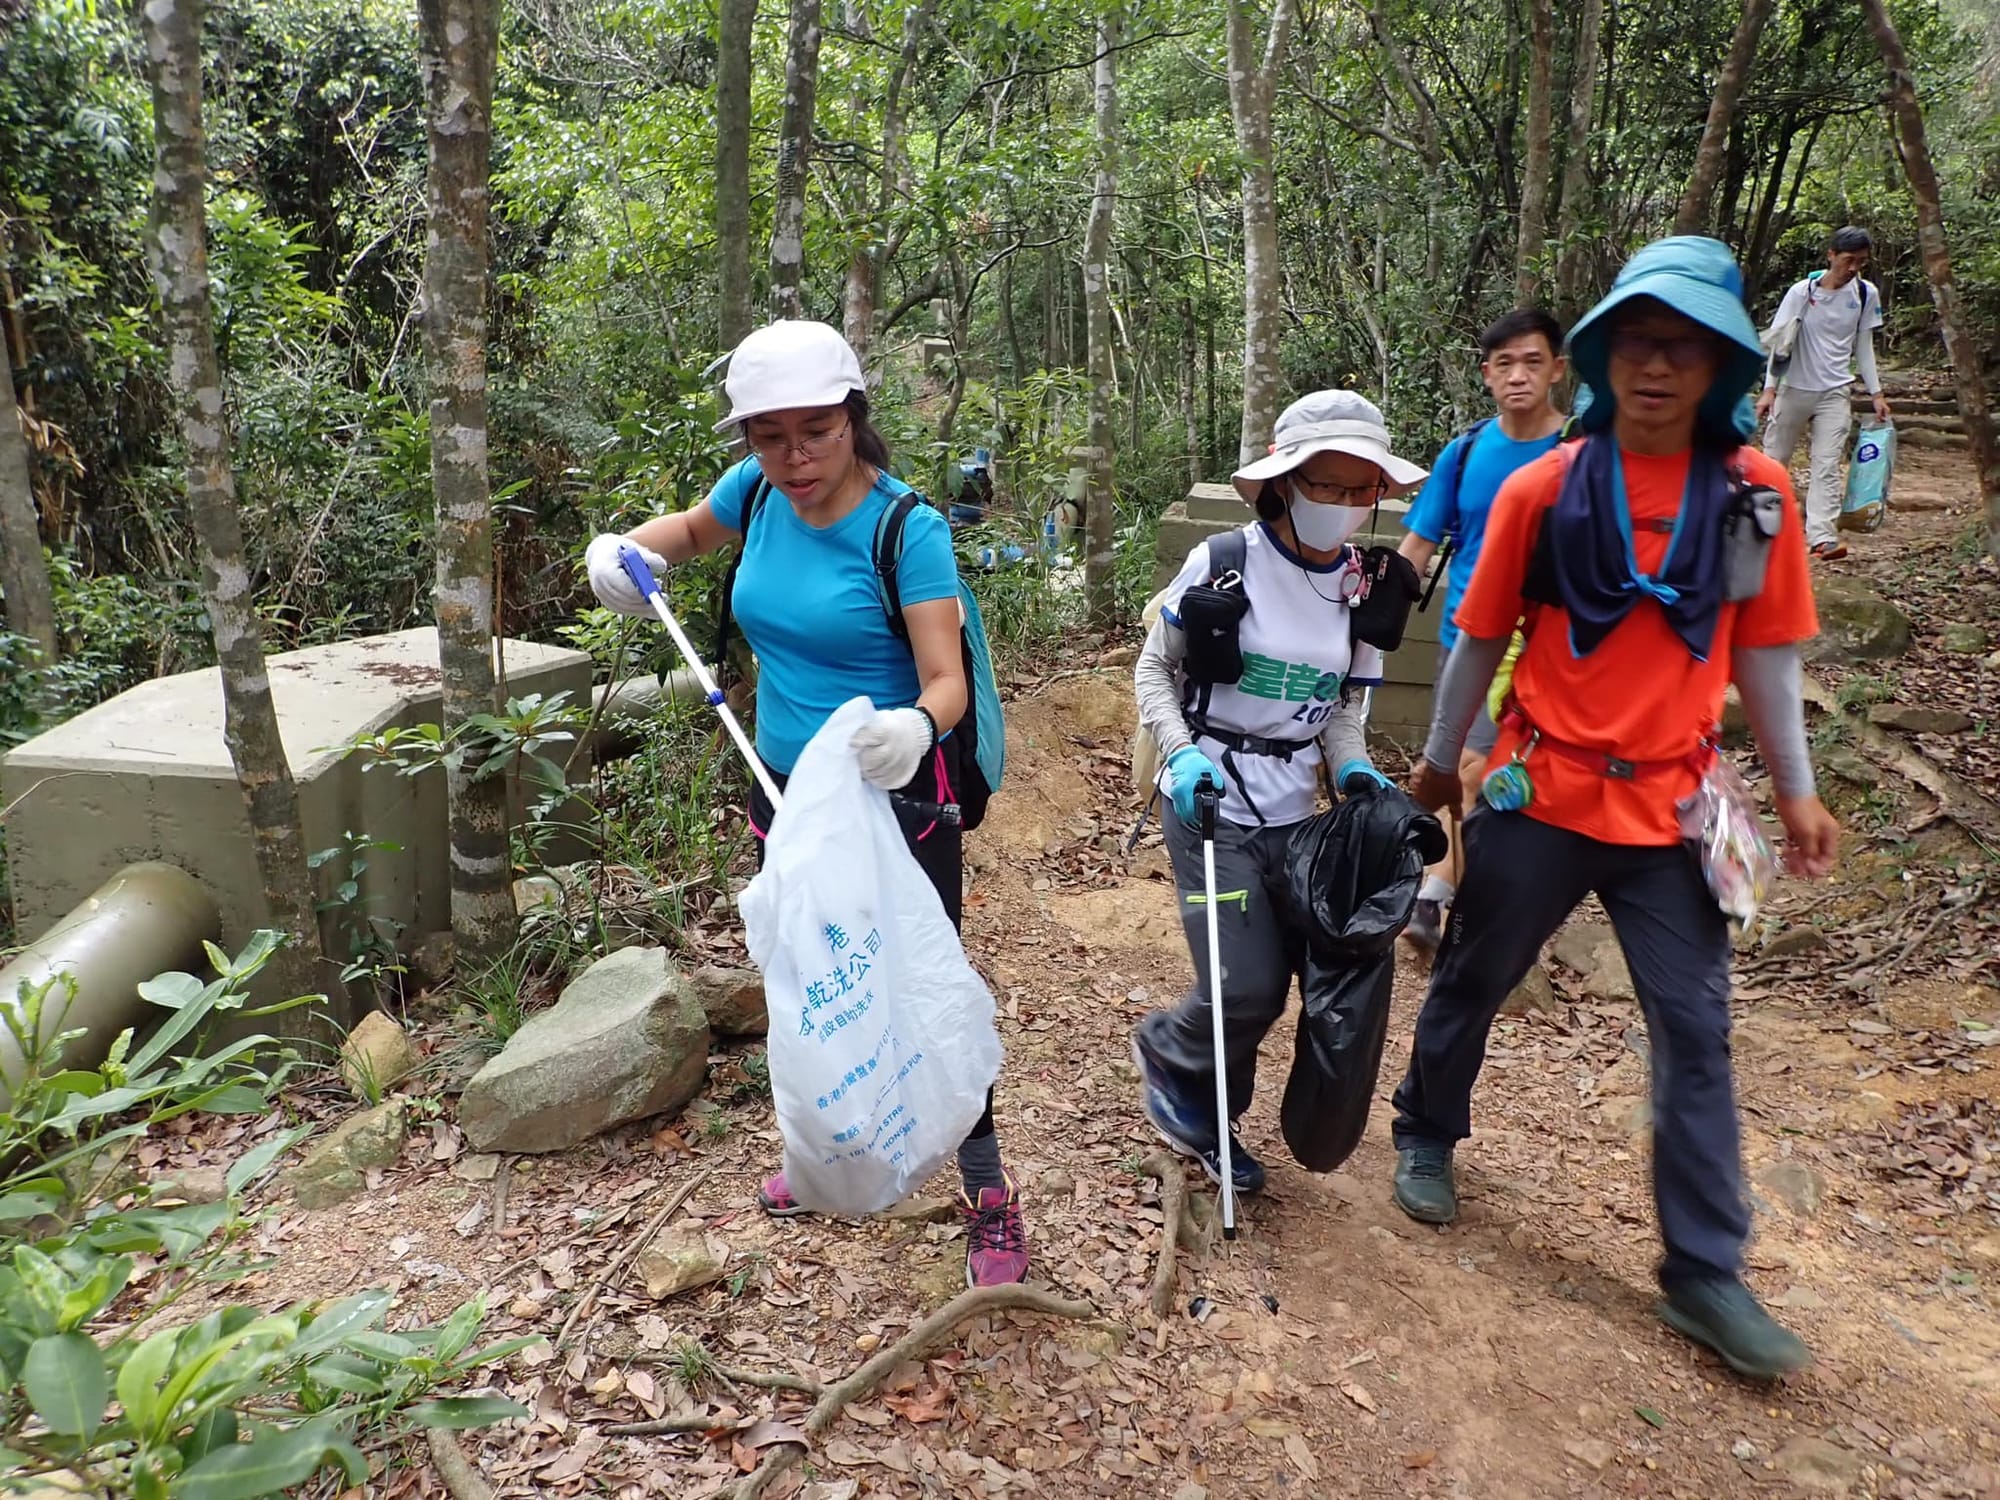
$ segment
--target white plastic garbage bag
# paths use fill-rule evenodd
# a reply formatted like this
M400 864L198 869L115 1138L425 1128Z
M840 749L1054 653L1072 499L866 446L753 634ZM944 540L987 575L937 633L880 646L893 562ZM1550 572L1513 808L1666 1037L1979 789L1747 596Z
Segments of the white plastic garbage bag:
M750 952L764 976L769 1017L768 1058L790 1192L805 1207L843 1215L880 1211L907 1197L949 1159L981 1114L1002 1059L992 996L970 964L936 893L904 842L887 794L863 781L848 741L874 707L861 697L835 711L798 760L765 848L765 865L740 898Z

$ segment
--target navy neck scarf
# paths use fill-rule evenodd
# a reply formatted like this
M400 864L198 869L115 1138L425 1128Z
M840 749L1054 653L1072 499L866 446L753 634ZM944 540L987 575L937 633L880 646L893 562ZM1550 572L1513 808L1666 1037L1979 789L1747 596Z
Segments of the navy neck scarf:
M1559 600L1569 616L1572 651L1578 656L1589 655L1644 596L1656 601L1695 660L1707 661L1719 617L1724 585L1722 524L1731 493L1723 455L1706 443L1696 443L1681 506L1660 572L1648 575L1638 571L1620 453L1614 437L1607 433L1589 436L1570 465L1556 502L1545 519Z

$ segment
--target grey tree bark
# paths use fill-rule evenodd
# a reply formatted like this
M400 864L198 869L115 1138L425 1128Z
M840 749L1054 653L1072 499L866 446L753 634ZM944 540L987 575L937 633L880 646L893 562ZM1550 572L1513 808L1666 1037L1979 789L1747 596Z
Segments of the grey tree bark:
M1528 306L1536 296L1546 243L1548 202L1553 168L1554 24L1552 0L1528 0L1530 46L1527 97L1526 154L1522 175L1515 273L1515 299L1517 306Z
M897 204L912 197L914 185L906 148L906 91L924 39L931 26L938 0L919 0L905 11L897 64L884 93L880 176L872 220L856 238L846 279L843 302L843 331L865 367L874 338L882 272L900 246L904 234L895 227Z
M34 642L44 664L54 663L59 653L52 589L42 545L31 478L30 452L22 427L12 375L12 356L4 336L0 336L0 589L4 589L6 628Z
M185 451L185 482L189 515L201 554L201 588L220 668L226 742L247 806L269 923L289 939L269 962L274 981L290 994L318 993L323 986L314 895L299 823L297 798L265 662L235 491L229 426L214 339L205 219L206 182L200 52L200 0L144 0L139 12L154 106L155 167L147 248L152 278L163 310L169 377Z
M1987 397L1981 363L1981 351L1959 297L1946 240L1938 180L1929 150L1924 118L1904 46L1882 0L1860 0L1889 76L1888 97L1899 135L1896 144L1911 191L1918 222L1918 241L1954 378L1956 396L1981 489L1987 549L2000 561L2000 447Z
M1239 450L1243 463L1267 451L1278 410L1281 382L1280 345L1282 334L1274 172L1272 156L1275 89L1296 14L1295 0L1274 0L1269 27L1259 48L1249 0L1226 0L1226 24L1229 98L1238 146L1243 158L1242 203L1245 237L1245 306L1243 395Z
M813 140L819 52L822 36L820 0L792 0L786 71L786 89L779 141L772 237L770 245L771 309L774 318L802 318L803 239L805 224L805 199Z
M1692 172L1676 215L1673 232L1678 235L1700 234L1707 229L1713 195L1723 170L1725 153L1738 102L1753 64L1761 35L1775 7L1775 0L1746 0L1728 52L1717 79Z
M1597 88L1604 7L1604 0L1583 0L1570 93L1562 190L1557 231L1561 247L1557 275L1559 316L1567 323L1580 311L1589 253L1582 239L1582 227L1590 200L1589 141Z
M1118 189L1119 151L1117 60L1122 18L1115 6L1100 19L1094 75L1094 123L1096 166L1093 197L1086 233L1083 266L1089 371L1089 471L1086 499L1085 595L1091 618L1102 628L1114 623L1117 610L1115 535L1114 335L1109 278Z
M496 706L493 558L489 489L485 296L493 84L498 50L499 0L418 0L419 52L426 97L428 227L422 317L430 383L431 467L437 514L437 569L434 599L442 673L442 714L446 735L461 733L470 716L492 712ZM462 956L493 957L512 944L519 925L512 890L505 777L477 778L478 755L445 768L449 812L452 927Z
M718 333L721 349L732 349L753 329L753 265L750 235L751 48L758 0L719 0L716 173L718 276Z

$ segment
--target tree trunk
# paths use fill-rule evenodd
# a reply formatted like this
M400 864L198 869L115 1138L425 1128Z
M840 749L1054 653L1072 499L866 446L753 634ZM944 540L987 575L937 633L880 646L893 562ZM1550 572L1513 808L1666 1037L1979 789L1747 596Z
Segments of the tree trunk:
M1691 175L1677 213L1673 232L1678 235L1702 234L1708 223L1712 196L1721 174L1737 103L1754 61L1761 34L1775 7L1775 0L1746 0L1728 53L1718 77Z
M1980 349L1961 304L1950 261L1937 177L1928 147L1925 123L1902 42L1882 0L1862 0L1863 9L1889 75L1889 99L1898 129L1897 149L1910 186L1918 223L1918 241L1954 379L1957 400L1980 485L1988 552L2000 561L2000 451L1984 385Z
M1567 324L1581 309L1588 256L1582 229L1591 188L1589 172L1589 141L1594 110L1604 7L1603 0L1583 0L1570 96L1561 203L1558 220L1558 237L1561 245L1558 275L1558 314Z
M54 664L59 652L52 590L42 544L31 480L30 454L20 419L12 377L12 357L4 336L0 336L0 586L5 592L6 628L34 642L44 664Z
M750 235L750 164L752 45L757 0L719 0L719 21L717 79L716 201L718 266L718 342L723 350L733 349L753 328L752 264Z
M153 93L156 159L148 250L154 284L163 309L170 381L185 450L185 481L189 516L201 553L201 586L220 668L226 742L247 806L269 923L289 939L269 963L274 983L289 995L316 993L323 985L314 898L299 821L296 791L282 741L247 566L230 453L231 437L214 340L206 239L199 0L151 0L139 10Z
M1537 293L1542 259L1546 246L1548 196L1553 170L1552 128L1553 124L1554 25L1552 0L1528 0L1530 43L1525 163L1523 173L1515 274L1515 305L1524 307L1533 303Z
M426 89L428 224L422 320L430 377L431 466L437 513L437 574L434 601L442 671L442 712L446 733L460 732L471 716L495 711L493 553L489 481L485 302L492 97L498 45L499 0L419 0L419 48ZM462 955L494 957L512 943L519 925L512 890L505 776L474 777L482 756L448 768L452 929Z
M1272 158L1273 118L1276 78L1283 61L1295 12L1295 0L1276 0L1260 57L1248 0L1226 0L1229 99L1239 148L1243 158L1242 189L1245 248L1245 304L1243 400L1238 453L1243 463L1267 452L1279 406L1281 381L1280 348L1282 329L1274 172Z
M1121 19L1115 7L1100 20L1094 76L1096 171L1091 209L1087 225L1082 273L1086 304L1086 337L1089 371L1089 469L1085 504L1086 514L1085 591L1089 613L1098 628L1108 628L1117 616L1113 406L1115 377L1111 299L1109 281L1119 168L1117 61Z
M875 332L874 325L883 270L903 236L893 227L899 203L914 196L906 148L906 91L925 37L930 28L938 0L921 0L905 12L898 60L884 93L880 178L873 218L858 235L850 260L843 301L844 334L866 367Z
M786 88L779 144L770 257L772 316L797 319L804 316L800 290L803 274L803 239L805 227L805 194L808 183L815 114L819 51L822 36L820 0L793 0L786 66Z

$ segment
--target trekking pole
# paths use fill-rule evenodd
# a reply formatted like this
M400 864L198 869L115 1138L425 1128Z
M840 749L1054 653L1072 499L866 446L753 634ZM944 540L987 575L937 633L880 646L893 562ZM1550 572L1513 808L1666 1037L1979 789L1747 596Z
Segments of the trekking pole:
M667 629L684 660L696 678L708 701L716 710L754 778L769 800L774 813L782 804L782 795L758 757L720 689L669 608L659 585L638 547L628 542L621 542L619 550L620 565Z
M1216 1111L1220 1172L1220 1198L1224 1239L1232 1241L1236 1238L1235 1211L1224 1031L1222 981L1215 866L1215 837L1220 788L1205 774L1195 788L1203 847L1206 924L1216 1096Z

